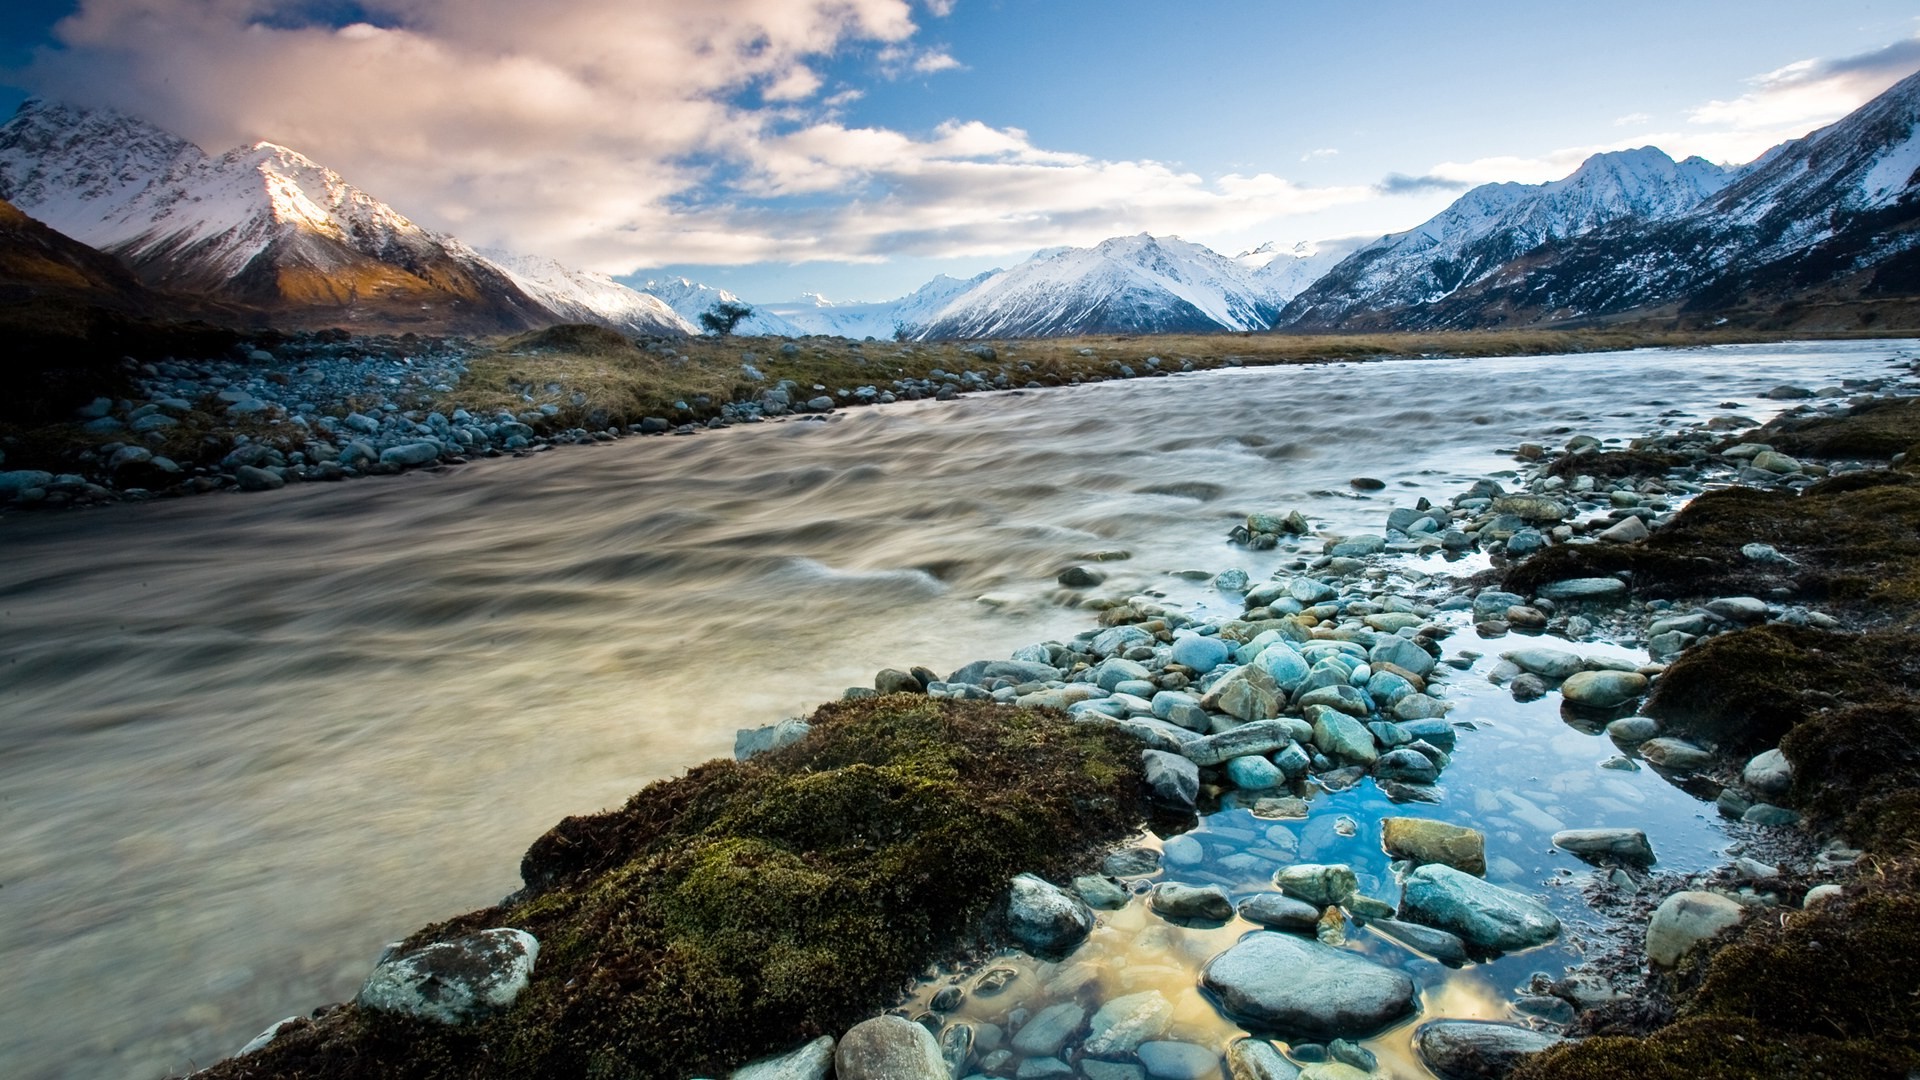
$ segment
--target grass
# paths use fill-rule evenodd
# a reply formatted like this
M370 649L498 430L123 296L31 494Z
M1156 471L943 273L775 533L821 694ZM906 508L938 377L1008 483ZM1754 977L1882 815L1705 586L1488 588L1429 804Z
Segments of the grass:
M791 748L744 763L713 762L644 789L617 811L565 820L531 847L521 869L528 888L511 904L470 914L414 934L412 946L502 925L526 929L542 942L533 982L508 1013L468 1027L448 1028L344 1007L286 1030L266 1051L201 1073L208 1078L675 1078L722 1075L741 1063L847 1027L885 1007L930 964L994 937L996 908L1012 875L1029 870L1061 880L1101 847L1139 828L1146 807L1136 743L1112 730L1028 710L898 695L826 706L812 716L812 734Z

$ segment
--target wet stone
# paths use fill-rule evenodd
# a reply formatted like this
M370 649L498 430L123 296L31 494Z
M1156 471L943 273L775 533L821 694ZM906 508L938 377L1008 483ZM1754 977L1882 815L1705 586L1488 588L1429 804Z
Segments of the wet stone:
M1473 875L1484 875L1486 868L1484 837L1478 830L1423 818L1393 817L1382 821L1383 844L1387 853L1397 859L1405 859L1417 864L1440 863Z
M1031 874L1021 874L1013 880L1010 891L1009 922L1013 937L1030 951L1042 954L1060 954L1078 944L1091 930L1094 920L1092 913L1078 898Z
M1136 1054L1149 1075L1156 1080L1209 1080L1219 1075L1219 1055L1215 1050L1192 1043L1168 1041L1156 1041L1142 1044Z
M1224 890L1216 885L1199 887L1170 882L1163 882L1154 886L1149 898L1149 904L1153 911L1165 918L1179 920L1224 921L1234 916L1234 906Z
M1415 1032L1414 1043L1421 1062L1441 1080L1496 1080L1509 1074L1529 1057L1567 1041L1563 1037L1517 1025L1483 1021L1442 1020L1424 1024Z
M1642 757L1655 766L1675 772L1691 771L1703 768L1711 763L1712 755L1706 750L1680 739L1668 737L1657 737L1640 744L1639 751Z
M1458 936L1447 931L1392 919L1376 919L1368 923L1369 927L1380 934L1427 955L1450 968L1464 966L1470 959L1464 944Z
M1311 939L1270 932L1254 932L1208 963L1201 976L1202 985L1213 994L1226 1014L1253 1030L1270 1031L1292 1038L1366 1037L1415 1011L1415 986L1405 974L1382 966L1349 951L1324 945Z
M1303 863L1281 868L1274 876L1275 885L1286 895L1321 908L1347 904L1357 892L1358 885L1356 876L1351 868L1344 864L1320 864Z
M1160 852L1149 848L1132 848L1110 854L1103 860L1102 871L1107 875L1120 878L1149 875L1159 871L1161 859Z
M1060 1049L1077 1034L1087 1018L1087 1010L1072 1002L1061 1002L1044 1009L1034 1015L1014 1035L1011 1043L1013 1050L1030 1057L1050 1057L1059 1053Z
M516 929L499 927L453 941L432 944L410 953L385 960L374 969L356 998L356 1003L371 1010L403 1014L438 1023L456 1025L479 1020L510 1007L530 982L540 945L529 933Z
M749 1064L730 1074L728 1080L824 1080L832 1075L836 1044L832 1036L824 1035L792 1051Z
M1700 891L1683 891L1667 897L1655 911L1647 929L1646 948L1649 960L1656 965L1671 967L1697 944L1738 923L1745 911L1738 902L1715 893Z
M1172 1006L1158 990L1151 990L1114 998L1102 1005L1093 1016L1083 1048L1087 1054L1099 1056L1116 1056L1136 1052L1142 1043L1157 1039L1172 1026L1174 1014Z
M1561 687L1561 693L1567 702L1588 708L1607 709L1622 706L1644 695L1649 684L1646 677L1635 672L1603 670L1578 672L1567 678Z
M1259 1039L1246 1038L1237 1040L1229 1046L1227 1053L1228 1072L1232 1080L1297 1080L1301 1070L1271 1044Z
M1307 902L1278 893L1261 893L1243 900L1238 907L1238 914L1248 921L1274 930L1311 933L1319 921L1321 909Z
M1415 869L1404 882L1400 908L1402 919L1453 932L1472 947L1491 952L1511 952L1542 945L1560 934L1560 921L1538 901L1441 864L1429 864Z
M834 1055L834 1069L837 1080L950 1080L948 1069L933 1035L921 1025L897 1016L885 1015L857 1024L842 1036Z
M1644 830L1629 828L1592 828L1564 830L1555 833L1552 838L1553 845L1591 862L1620 862L1646 868L1656 863L1655 855Z

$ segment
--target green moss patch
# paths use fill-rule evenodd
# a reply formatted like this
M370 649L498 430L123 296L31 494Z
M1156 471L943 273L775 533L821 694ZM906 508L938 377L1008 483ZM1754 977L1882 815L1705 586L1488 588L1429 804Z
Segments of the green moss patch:
M527 889L510 903L421 930L409 944L443 940L495 925L525 928L543 945L533 983L508 1013L483 1023L454 1030L345 1007L284 1032L265 1052L218 1065L210 1077L488 1078L710 1076L824 1033L836 1033L885 1006L932 963L990 939L1008 880L1022 870L1063 877L1103 846L1139 828L1146 809L1135 742L1108 729L1029 710L894 696L822 707L801 743L745 763L715 762L646 788L615 812L568 819L537 841L522 862Z

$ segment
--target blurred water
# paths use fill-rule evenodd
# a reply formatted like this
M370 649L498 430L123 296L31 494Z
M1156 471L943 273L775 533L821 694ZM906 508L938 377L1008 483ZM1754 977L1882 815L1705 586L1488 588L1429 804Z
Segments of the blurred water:
M1780 407L1755 395L1783 381L1818 386L1886 374L1914 342L1871 342L1232 371L888 407L682 438L634 440L405 477L68 513L11 515L0 526L0 1025L0 1076L145 1079L221 1057L276 1018L352 995L383 942L511 891L523 847L559 818L616 804L644 783L729 751L734 730L803 712L885 666L951 667L1090 626L1052 583L1059 568L1093 552L1128 551L1105 592L1160 588L1181 602L1208 603L1204 587L1168 574L1239 566L1263 579L1284 556L1227 547L1223 533L1248 511L1298 507L1329 531L1378 531L1387 508L1423 494L1442 500L1475 476L1510 467L1512 446L1581 432L1616 438L1708 416L1728 398L1759 419ZM1472 793L1450 773L1447 813L1472 818ZM1384 479L1389 490L1361 497L1346 485L1357 474ZM1585 750L1561 762L1572 776L1591 772ZM1563 782L1550 771L1523 790Z

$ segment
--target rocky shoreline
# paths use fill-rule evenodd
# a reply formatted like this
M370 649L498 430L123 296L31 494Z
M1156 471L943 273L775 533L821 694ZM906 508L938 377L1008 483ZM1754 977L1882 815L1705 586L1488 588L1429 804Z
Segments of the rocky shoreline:
M1191 616L1150 595L1097 598L1101 626L949 673L890 669L812 718L741 732L733 763L644 790L621 812L565 822L527 855L525 889L496 908L425 930L390 951L355 1004L284 1021L209 1076L506 1075L482 1047L514 1046L512 1075L575 1075L587 1059L640 1075L877 1078L1041 1077L1355 1080L1382 1067L1362 1041L1421 1012L1419 994L1393 966L1343 946L1358 933L1452 969L1537 947L1564 932L1536 890L1488 880L1489 837L1418 814L1449 796L1441 782L1455 755L1472 752L1472 725L1449 720L1448 684L1487 650L1503 650L1488 676L1520 701L1557 694L1568 725L1607 734L1620 753L1606 768L1653 768L1727 818L1733 861L1697 874L1666 873L1641 829L1558 829L1552 843L1594 867L1581 886L1615 946L1524 990L1509 1021L1428 1019L1412 1035L1419 1060L1439 1077L1618 1075L1621 1060L1662 1075L1739 1075L1747 1063L1821 1054L1844 1069L1808 1075L1903 1075L1916 1059L1911 1024L1817 1032L1784 1014L1767 1030L1714 1011L1729 993L1766 993L1767 979L1721 975L1751 940L1878 905L1904 914L1900 857L1919 830L1869 832L1831 807L1836 768L1817 778L1791 724L1777 731L1698 707L1748 669L1721 662L1772 633L1863 639L1917 614L1833 585L1840 570L1794 531L1798 503L1909 487L1903 447L1920 441L1920 425L1893 425L1901 452L1844 454L1814 444L1823 428L1869 428L1911 405L1912 379L1834 388L1780 387L1774 397L1818 399L1755 433L1738 417L1613 448L1577 434L1561 449L1519 446L1517 475L1481 480L1447 502L1394 508L1379 535L1320 537L1287 511L1250 516L1234 540L1298 553L1270 582L1225 570L1213 583L1241 607L1230 616ZM813 770L838 782L913 765L880 731L1006 722L1035 753L1095 733L1110 807L1097 829L1030 846L936 933L913 939L912 957L859 955L848 939L828 946L838 963L881 973L871 990L969 950L983 959L923 983L893 1012L855 1023L885 1002L834 996L836 1024L811 1005L754 1031L704 1029L665 1053L581 1016L613 1007L592 994L647 996L629 974L589 991L605 973L574 914L608 902L650 911L655 885L685 871L646 841L694 816L728 852L729 880L800 900L780 882L823 854L816 838L767 837L698 804L715 789L761 802L752 785ZM997 997L1019 973L994 959L995 941L1053 959L1169 927L1225 928L1236 919L1258 929L1193 963L1205 1005L1256 1036L1208 1046L1178 1000L1158 988L1097 1000L1079 963L997 1023L958 1019L967 1002ZM1294 856L1308 801L1367 786L1409 809L1380 823L1392 880ZM724 972L708 967L679 993L751 998L783 960L760 945ZM945 816L900 775L877 791L860 781L905 844ZM1272 824L1243 851L1216 852L1184 830L1226 804ZM1775 500L1743 529L1701 530L1724 503L1751 496ZM1400 557L1439 554L1487 561L1468 579ZM1896 778L1877 822L1904 821L1914 778ZM1098 593L1100 566L1063 569L1062 588ZM891 943L912 911L870 896ZM1131 848L1096 842L1146 817L1155 828ZM1272 886L1250 893L1220 884L1267 865ZM1578 646L1605 641L1648 649L1636 663ZM1822 715L1858 696L1826 678ZM798 1049L738 1067L784 1034ZM848 717L870 720L862 749L847 747ZM739 911L698 933L735 933ZM656 955L619 961L658 975ZM1035 784L1075 776L1032 769ZM1669 1066L1704 1056L1731 1066ZM1742 582L1759 595L1701 587ZM1686 577L1687 559L1719 567Z

